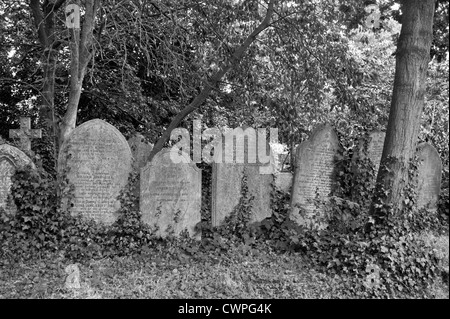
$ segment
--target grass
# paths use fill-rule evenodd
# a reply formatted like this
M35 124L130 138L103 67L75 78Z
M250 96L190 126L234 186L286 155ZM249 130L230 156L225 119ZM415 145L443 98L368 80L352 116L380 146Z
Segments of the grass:
M81 274L81 289L64 289L64 267L68 264L61 260L36 260L25 263L4 265L0 277L0 298L148 298L152 299L169 298L334 298L344 297L336 294L327 276L310 270L299 255L277 255L271 251L257 256L234 253L232 258L230 254L212 256L201 258L165 256L161 254L150 256L123 257L110 259L93 260L79 265Z
M66 289L64 285L65 275L64 268L71 262L60 257L49 256L31 261L16 263L3 262L0 268L0 298L31 298L62 299L147 298L151 299L180 298L240 298L257 299L261 298L276 299L311 299L350 298L350 293L342 289L342 279L315 271L300 254L278 254L269 248L259 250L249 254L236 249L223 254L218 253L198 254L192 257L173 249L170 253L159 247L140 255L129 257L118 257L87 261L79 264L81 275L81 289ZM428 296L449 299L448 286L438 281L429 288ZM435 243L446 255L448 267L448 239L428 236L430 243Z

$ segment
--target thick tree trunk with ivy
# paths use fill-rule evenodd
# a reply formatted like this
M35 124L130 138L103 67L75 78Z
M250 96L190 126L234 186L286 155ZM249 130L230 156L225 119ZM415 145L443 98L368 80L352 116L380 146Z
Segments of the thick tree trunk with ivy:
M409 163L415 153L426 88L427 70L430 57L430 48L432 40L432 31L435 0L406 0L402 1L403 8L402 27L397 48L396 67L393 91L388 124L381 162L377 180L376 198L372 204L371 211L377 222L381 222L386 214L384 207L392 206L394 214L399 213L403 205L405 199L404 195L405 187L409 182Z

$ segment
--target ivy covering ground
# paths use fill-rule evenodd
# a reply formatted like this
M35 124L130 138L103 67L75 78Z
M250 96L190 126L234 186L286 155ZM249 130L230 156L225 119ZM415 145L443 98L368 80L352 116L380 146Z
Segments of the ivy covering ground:
M315 225L327 225L323 227L298 226L288 218L290 194L273 189L272 196L272 217L257 223L249 224L254 197L249 193L245 173L241 182L241 200L221 227L210 227L207 199L202 209L203 221L196 227L203 233L200 241L193 240L184 233L177 239L170 236L164 240L154 237L151 227L142 222L138 208L137 173L131 176L127 188L120 196L122 206L117 221L109 227L69 214L73 189L64 177L55 180L42 169L34 170L28 168L17 170L12 179L12 198L18 210L14 213L0 212L1 269L0 280L0 297L5 298L265 298L448 298L448 215L439 210L435 212L415 209L414 178L418 173L413 161L410 170L412 184L406 187L404 207L400 214L393 213L390 207L384 207L386 214L378 224L368 211L375 175L373 165L368 159L353 160L344 152L340 158L337 172L338 182L330 199L316 198L315 204L317 211L310 216ZM82 285L79 291L64 289L65 267L74 262L80 264ZM355 171L360 178L352 178Z
M298 253L279 254L267 247L256 249L248 254L237 248L226 253L212 253L189 256L183 252L170 246L161 244L141 255L132 257L117 257L92 260L79 263L81 275L81 289L64 289L65 276L64 268L71 260L49 256L25 262L11 263L2 263L0 277L0 298L177 298L265 298L276 299L287 298L291 299L355 298L348 286L346 277L333 276L314 270L313 266ZM448 298L448 287L441 283L432 285L421 295L413 295L403 294L396 297L409 298L425 297L430 298Z

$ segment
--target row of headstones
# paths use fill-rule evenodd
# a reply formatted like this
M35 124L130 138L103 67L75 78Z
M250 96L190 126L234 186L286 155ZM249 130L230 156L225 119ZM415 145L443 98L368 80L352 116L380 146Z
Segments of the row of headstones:
M140 169L140 205L143 221L155 227L156 233L162 236L171 233L176 235L185 229L194 235L194 227L201 219L201 170L184 154L185 162L176 164L171 161L169 149L161 150L150 163L146 160L152 148L150 144L145 143L143 136L137 136L127 141L117 129L104 121L96 119L84 123L75 129L61 148L58 161L60 173L66 169L67 178L75 185L74 203L70 211L110 225L117 219L117 210L121 207L117 197L126 184L134 162ZM326 123L315 129L309 139L298 145L296 153L295 173L293 177L288 173L269 174L273 159L268 164L248 163L213 163L212 183L212 226L219 226L238 203L241 196L242 177L246 174L248 191L254 196L251 221L260 221L271 215L270 203L272 184L285 191L292 191L291 206L291 218L299 223L306 223L305 216L300 213L300 208L307 212L314 210L311 200L318 194L326 198L330 193L334 180L335 161L341 147L334 129ZM423 207L428 204L435 208L439 194L442 165L438 154L434 147L427 143L423 143L418 146L421 163L419 167L418 206ZM7 208L10 204L7 200L11 183L10 178L16 168L32 163L25 153L10 145L4 144L0 146L0 207ZM377 167L380 161L384 139L384 132L372 132L366 153ZM23 141L30 135L21 136ZM258 142L252 146L257 148Z

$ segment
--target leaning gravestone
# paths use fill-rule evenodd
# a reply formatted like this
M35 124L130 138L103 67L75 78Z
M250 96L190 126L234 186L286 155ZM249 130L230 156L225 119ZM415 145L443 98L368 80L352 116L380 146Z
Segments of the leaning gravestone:
M417 151L419 163L418 168L417 204L417 208L428 208L433 211L436 211L440 193L442 170L442 164L438 151L430 144L425 142L418 145L418 151Z
M386 136L385 132L379 131L374 131L369 133L367 141L360 140L357 151L356 156L361 158L368 157L374 165L375 174L377 174L379 167L383 150L384 142Z
M141 168L140 185L140 209L142 213L142 220L151 226L155 228L157 236L164 237L168 235L173 235L177 236L186 228L191 236L195 235L195 225L201 221L201 170L192 162L187 154L183 153L177 157L182 157L182 162L175 163L171 157L171 149L164 149L156 154L152 160L145 167Z
M34 166L30 158L23 152L17 148L13 146L6 144L1 144L0 147L0 208L3 208L8 211L15 211L14 204L8 201L8 197L10 193L11 183L11 178L14 173L16 169L29 165Z
M140 134L136 134L131 138L128 141L135 163L136 167L139 169L146 165L148 158L153 147L153 144L147 143L144 136Z
M100 119L95 119L86 122L75 128L68 138L61 147L58 160L58 170L61 175L66 168L68 181L75 186L73 207L69 208L72 214L80 214L106 224L112 224L117 218L115 213L120 207L120 203L117 198L121 190L126 186L132 163L132 155L128 144L125 138L115 127Z
M212 171L212 226L219 226L238 204L241 197L241 184L244 174L246 175L249 194L253 197L250 222L255 222L260 221L272 215L270 202L272 189L274 166L275 162L268 142L265 147L265 155L270 157L268 162L260 158L258 151L258 141L257 137L253 139L246 136L243 130L238 131L241 127L225 134L222 139L222 147L215 151L215 160ZM234 138L237 144L231 144L233 148L226 148L227 139L233 143ZM242 160L238 160L238 154L243 154ZM269 155L266 154L269 149Z
M290 218L301 225L305 225L323 227L323 224L317 225L312 225L312 220L314 216L314 207L312 200L316 197L316 193L323 199L329 196L335 180L335 162L341 148L337 135L331 125L327 124L323 124L315 129L312 133L309 139L301 143L297 148L296 152L294 180L293 179L291 202L291 213Z

